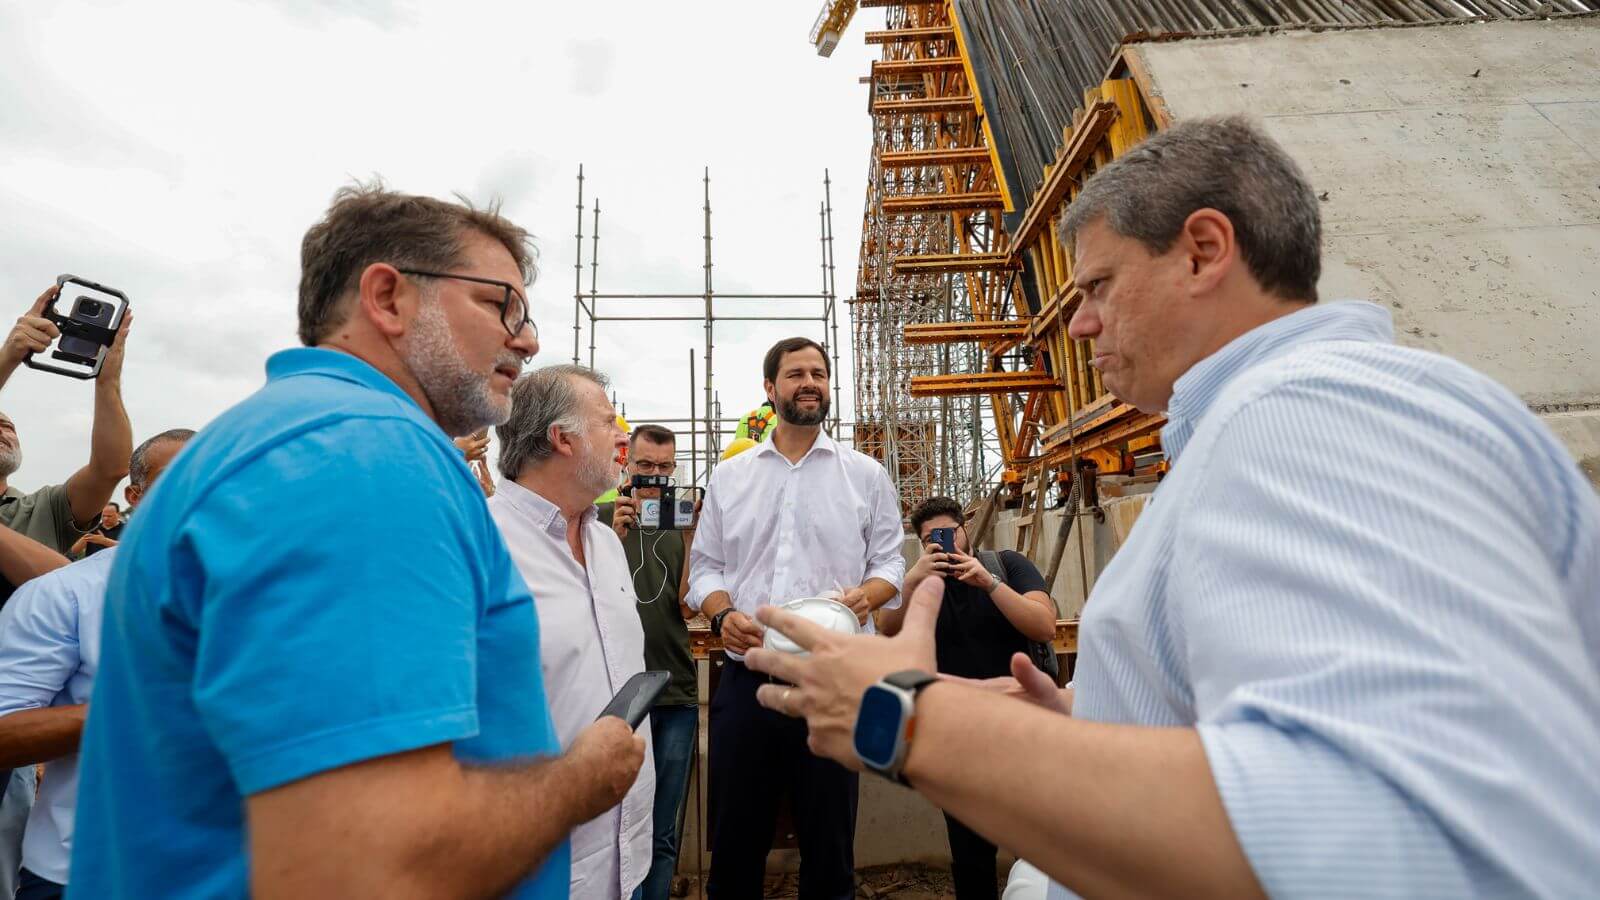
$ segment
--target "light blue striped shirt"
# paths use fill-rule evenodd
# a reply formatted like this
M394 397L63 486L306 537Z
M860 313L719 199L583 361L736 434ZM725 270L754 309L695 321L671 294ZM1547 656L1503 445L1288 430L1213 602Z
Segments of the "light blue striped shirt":
M1074 715L1096 721L1197 728L1234 830L1261 883L1274 897L1593 897L1600 893L1600 501L1565 449L1511 392L1450 358L1394 345L1388 311L1370 303L1318 304L1250 331L1191 369L1176 383L1162 442L1175 464L1088 600L1082 622Z
M117 547L111 547L22 584L0 613L0 717L30 709L87 703L90 697L99 662L105 591ZM22 864L36 875L59 884L68 880L78 782L78 753L47 761L44 778L24 832Z

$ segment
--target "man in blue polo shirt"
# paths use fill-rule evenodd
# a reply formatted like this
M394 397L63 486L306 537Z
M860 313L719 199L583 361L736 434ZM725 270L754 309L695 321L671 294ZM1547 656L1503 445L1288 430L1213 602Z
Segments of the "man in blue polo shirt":
M451 438L505 421L511 384L538 347L523 288L533 274L525 232L496 213L372 188L344 189L303 241L299 313L302 347L272 356L266 386L205 429L166 473L125 534L109 581L99 674L85 731L71 890L86 897L566 897L569 873L568 831L621 801L643 761L644 742L614 717L592 725L561 756L544 698L534 605Z

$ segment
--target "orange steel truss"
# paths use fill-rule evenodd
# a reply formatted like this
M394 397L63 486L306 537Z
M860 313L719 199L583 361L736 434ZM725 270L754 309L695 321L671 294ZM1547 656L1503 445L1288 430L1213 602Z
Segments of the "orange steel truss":
M980 346L968 340L951 340L950 322L992 322L1010 318L1008 286L1018 265L998 227L1006 196L983 130L981 108L945 2L885 4L889 28L866 35L869 44L882 45L883 59L872 65L868 106L874 122L874 138L856 293L851 301L857 448L883 461L895 478L907 508L936 493L965 498L981 488L999 468L991 415L974 392L945 384L950 372L970 372L985 366ZM1004 331L996 336L1015 345L1020 332Z
M859 448L886 462L909 506L936 491L976 502L985 492L1006 505L1039 509L1051 483L1065 488L1076 472L1133 474L1166 470L1159 451L1160 415L1143 414L1110 396L1092 365L1092 345L1069 337L1066 327L1079 302L1070 251L1058 238L1058 223L1087 177L1165 123L1164 109L1148 109L1133 70L1120 58L1105 81L1087 91L1032 197L1011 196L985 118L963 36L949 3L888 3L888 29L868 33L866 42L883 47L883 59L872 64L870 105L875 134L856 294L852 304ZM949 404L971 400L952 421ZM1003 225L1001 211L1012 213L1009 232ZM1038 542L1024 528L1023 547Z

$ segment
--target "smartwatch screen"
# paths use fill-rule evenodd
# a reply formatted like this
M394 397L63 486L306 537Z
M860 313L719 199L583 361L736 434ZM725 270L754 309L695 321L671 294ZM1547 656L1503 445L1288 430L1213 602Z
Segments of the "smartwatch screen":
M901 696L875 684L864 693L854 732L854 744L857 755L865 763L880 769L887 768L893 764L905 712Z

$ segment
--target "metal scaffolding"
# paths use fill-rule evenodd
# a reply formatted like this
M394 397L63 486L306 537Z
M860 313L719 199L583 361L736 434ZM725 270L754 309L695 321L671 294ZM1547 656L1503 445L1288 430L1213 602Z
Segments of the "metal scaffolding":
M1005 257L998 207L982 198L998 197L994 169L944 4L909 4L888 9L888 30L869 34L867 41L883 45L883 60L873 65L869 106L875 124L856 291L852 304L857 449L885 462L908 508L935 494L967 499L997 475L1000 458L993 416L976 390L919 391L922 379L950 372L981 372L988 366L983 346L967 341L906 339L908 334L954 322L1009 319L1011 264Z
M712 220L709 167L703 172L703 286L699 292L654 293L648 292L598 292L599 199L592 200L588 291L583 288L584 205L584 170L580 164L577 176L575 279L574 285L573 364L580 364L584 321L588 323L588 366L594 366L598 322L701 323L703 352L700 368L696 367L695 350L688 347L689 367L687 415L637 416L638 421L664 425L689 435L686 447L681 441L676 451L680 461L689 463L690 484L705 483L721 454L724 436L731 435L739 418L724 416L714 374L715 327L718 322L791 322L820 324L819 342L828 348L834 375L830 430L841 439L837 298L835 279L830 176L824 171L822 198L818 205L820 265L820 292L718 293L713 285ZM755 304L758 311L763 301L818 301L821 312L811 315L785 315L737 310L724 314L720 301L733 301L737 305ZM700 312L694 315L634 314L625 311L637 306L670 301L700 301ZM601 300L610 306L604 315L600 310Z

